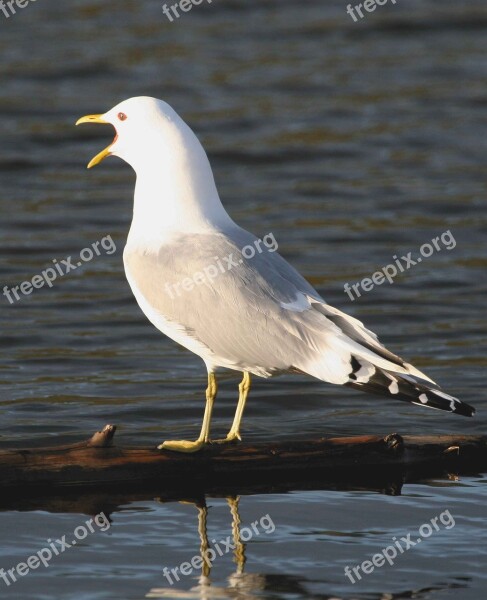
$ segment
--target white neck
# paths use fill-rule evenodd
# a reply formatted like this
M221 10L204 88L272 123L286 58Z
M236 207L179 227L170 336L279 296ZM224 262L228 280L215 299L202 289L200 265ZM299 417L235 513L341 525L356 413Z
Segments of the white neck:
M134 197L134 208L132 224L129 234L128 243L149 247L160 245L181 233L199 233L218 230L234 224L221 202L217 191L210 164L203 148L189 128L188 133L179 131L176 143L170 146L156 142L151 144L150 151L130 162L137 173L137 178Z

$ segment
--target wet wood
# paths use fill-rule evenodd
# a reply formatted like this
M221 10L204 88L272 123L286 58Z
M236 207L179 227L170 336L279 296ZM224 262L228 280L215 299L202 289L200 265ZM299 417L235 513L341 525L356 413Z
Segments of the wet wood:
M115 426L108 425L101 431L96 433L87 441L72 445L44 448L0 451L0 483L4 494L17 488L37 488L44 493L54 490L83 489L134 491L156 486L166 493L183 489L204 491L212 487L281 486L290 481L345 481L360 477L369 480L392 476L395 481L428 472L429 476L439 476L451 473L487 471L487 436L455 435L421 436L402 436L398 434L326 438L307 441L247 443L232 445L212 445L196 454L182 454L150 448L121 447L114 444Z

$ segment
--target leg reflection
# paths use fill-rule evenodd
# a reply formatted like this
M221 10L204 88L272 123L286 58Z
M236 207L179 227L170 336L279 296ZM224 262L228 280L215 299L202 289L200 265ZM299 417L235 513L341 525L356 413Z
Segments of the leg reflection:
M241 520L239 510L239 506L240 496L235 497L228 497L227 502L229 506L232 517L232 535L235 548L234 551L234 561L237 566L236 575L239 575L243 573L246 560L245 553L245 545L241 542L240 530Z
M266 579L264 575L244 573L246 558L245 553L246 547L241 538L241 521L239 509L240 498L236 496L231 496L226 498L232 518L231 544L229 538L224 545L213 539L214 547L210 545L207 526L208 518L208 508L204 499L191 502L198 510L198 532L200 543L200 555L201 573L198 579L198 585L185 590L172 585L172 587L160 588L152 588L145 598L181 598L199 600L256 600L258 596L253 593L264 589ZM228 586L213 586L210 577L214 561L221 557L223 562L225 553L222 548L233 551L233 560L236 565L236 570L227 578ZM183 581L177 582L180 586Z

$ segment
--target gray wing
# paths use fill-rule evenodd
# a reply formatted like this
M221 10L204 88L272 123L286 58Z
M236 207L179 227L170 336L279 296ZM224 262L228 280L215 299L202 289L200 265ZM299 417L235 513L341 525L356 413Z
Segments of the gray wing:
M329 306L303 277L272 248L266 246L250 233L236 226L229 231L207 234L185 235L160 248L157 253L137 251L127 246L124 255L125 268L132 285L156 311L211 353L211 361L216 365L245 370L265 376L284 371L301 371L333 383L346 383L355 369L353 358L361 358L377 366L396 372L428 378L383 347L374 334L366 329L361 322ZM250 251L244 248L254 248L254 256L248 257Z

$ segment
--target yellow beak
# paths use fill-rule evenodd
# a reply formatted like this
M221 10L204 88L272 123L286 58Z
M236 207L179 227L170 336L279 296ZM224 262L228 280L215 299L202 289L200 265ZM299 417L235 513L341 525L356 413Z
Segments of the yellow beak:
M76 126L85 123L90 123L109 124L109 122L103 119L103 115L89 115L82 117L76 122ZM111 147L113 143L96 155L89 163L86 167L89 169L98 164L105 158L111 154Z

